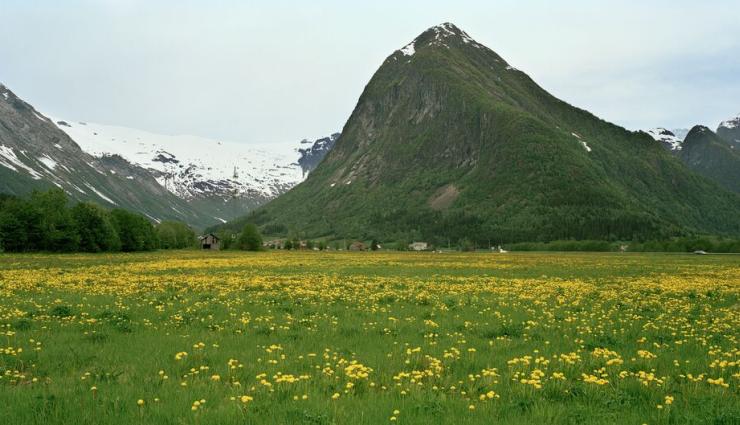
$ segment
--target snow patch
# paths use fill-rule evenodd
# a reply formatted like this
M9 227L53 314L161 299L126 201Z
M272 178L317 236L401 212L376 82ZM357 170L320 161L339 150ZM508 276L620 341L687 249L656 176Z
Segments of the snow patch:
M145 215L153 221L157 223L157 224L161 223L161 220L148 214L145 211L144 214Z
M583 141L581 136L578 133L572 132L571 131L571 135L577 139L578 139L581 144L583 147L587 152L591 152L592 150L585 141Z
M84 191L84 190L73 184L71 184L74 189L83 194L87 194L88 193Z
M405 46L401 49L399 50L406 56L413 56L415 53L415 41L412 41L412 42Z
M724 121L720 123L719 127L727 128L728 129L732 129L740 127L740 115L739 113L736 117L729 120Z
M0 164L14 171L18 171L18 169L22 169L29 173L33 179L38 180L42 178L41 174L32 168L28 166L20 160L12 148L4 145L0 145Z
M48 168L48 169L53 170L57 167L57 162L45 154L44 156L36 158L42 163L42 164Z
M85 182L84 184L96 194L101 198L110 203L114 205L117 205L117 203L102 193L89 183Z
M6 101L9 97L9 93L7 92L3 92L2 95Z
M223 223L227 223L227 220L224 219L219 217L214 216L214 218L222 222Z
M61 145L57 143L57 144L52 145L56 148L60 150L64 150L63 149Z

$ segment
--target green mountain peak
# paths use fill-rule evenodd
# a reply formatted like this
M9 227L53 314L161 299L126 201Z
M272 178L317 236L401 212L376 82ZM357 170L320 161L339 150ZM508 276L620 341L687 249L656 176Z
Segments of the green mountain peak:
M368 83L334 147L304 182L246 218L229 225L238 227L245 221L254 221L268 233L299 233L310 237L375 238L382 240L407 239L441 241L466 239L500 242L524 240L583 239L625 239L661 237L688 232L703 232L740 234L740 197L693 173L646 134L628 131L557 99L488 48L482 46L454 25L446 23L427 29L411 43L390 54Z

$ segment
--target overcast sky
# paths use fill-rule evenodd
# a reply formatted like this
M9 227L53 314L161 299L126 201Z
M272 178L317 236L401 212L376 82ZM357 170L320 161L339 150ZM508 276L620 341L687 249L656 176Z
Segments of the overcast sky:
M740 1L624 1L398 1L377 0L370 2L315 0L293 1L27 0L0 0L0 81L43 112L68 119L121 125L170 134L190 134L247 143L290 142L329 134L342 128L368 80L386 57L432 25L451 21L525 72L556 96L627 128L688 127L700 123L715 128L721 120L740 113Z

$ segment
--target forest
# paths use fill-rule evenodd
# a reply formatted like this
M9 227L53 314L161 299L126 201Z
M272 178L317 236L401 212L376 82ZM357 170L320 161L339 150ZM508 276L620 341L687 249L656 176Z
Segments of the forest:
M145 216L122 209L109 210L88 202L72 203L62 189L53 189L48 191L34 191L27 197L23 198L0 194L0 252L119 252L149 251L157 249L180 249L194 246L196 241L195 231L184 223L169 221L163 221L155 225Z

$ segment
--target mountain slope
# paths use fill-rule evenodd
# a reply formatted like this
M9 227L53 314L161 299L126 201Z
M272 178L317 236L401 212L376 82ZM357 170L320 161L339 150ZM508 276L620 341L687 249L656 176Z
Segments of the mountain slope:
M207 226L218 222L214 218L203 215L195 211L183 200L176 197L160 186L156 180L145 170L131 164L119 156L94 157L86 153L51 121L15 95L6 87L0 84L0 192L21 195L34 189L63 188L74 200L96 202L107 207L119 207L140 212L155 221L167 219L180 220L199 226Z
M740 152L734 148L705 126L696 126L688 134L683 144L683 148L679 154L681 159L693 170L717 182L726 188L740 194Z
M645 134L630 132L556 99L489 49L449 23L426 30L411 43L388 57L367 85L333 150L303 183L251 215L229 225L235 229L246 221L255 221L266 229L316 236L398 239L455 240L463 238L495 241L661 237L687 230L739 234L740 230L740 198L693 173Z
M185 201L198 212L224 222L255 208L284 193L304 179L333 146L338 134L311 142L304 139L298 148L291 144L268 144L262 145L235 143L187 135L170 136L119 126L55 119L57 126L66 133L85 151L94 156L117 155L136 165L146 169L164 188Z
M294 147L289 145L257 145L232 143L194 136L170 136L124 127L56 119L57 126L65 132L87 152L97 157L113 154L147 170L162 186L178 197L188 202L196 211L220 221L231 219L262 204L295 186L303 178L301 169L295 161L299 156Z

